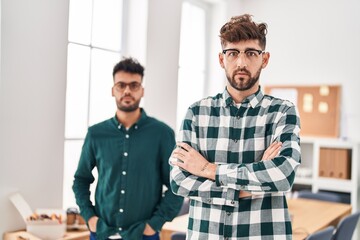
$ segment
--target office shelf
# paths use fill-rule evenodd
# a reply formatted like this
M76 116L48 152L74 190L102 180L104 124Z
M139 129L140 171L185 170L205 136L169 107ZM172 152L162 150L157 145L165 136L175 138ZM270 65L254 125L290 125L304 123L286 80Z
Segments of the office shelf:
M295 182L296 184L307 185L312 185L313 183L313 182L312 178L304 177L298 177L297 175Z
M332 191L340 193L350 194L350 202L352 206L352 211L354 212L360 209L359 192L359 164L360 159L359 154L359 143L337 139L317 138L302 137L301 141L302 161L297 172L297 175L295 179L295 185L301 185L310 187L313 192L322 191ZM347 174L340 174L344 178L337 177L336 173L333 177L325 176L323 175L324 161L332 168L336 171L341 168L338 164L343 164L347 163L345 170ZM347 153L341 155L331 154L334 152ZM348 156L346 157L338 157L341 156ZM320 164L321 166L321 174L320 171Z

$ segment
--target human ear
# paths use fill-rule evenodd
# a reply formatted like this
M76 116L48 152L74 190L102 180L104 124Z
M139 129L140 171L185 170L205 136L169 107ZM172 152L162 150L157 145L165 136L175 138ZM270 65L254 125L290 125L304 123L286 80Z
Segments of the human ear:
M269 61L270 55L270 53L269 52L265 52L266 53L263 53L262 68L265 68L267 65Z
M219 58L219 62L221 67L224 68L225 68L224 63L224 58L222 53L220 52L218 56Z

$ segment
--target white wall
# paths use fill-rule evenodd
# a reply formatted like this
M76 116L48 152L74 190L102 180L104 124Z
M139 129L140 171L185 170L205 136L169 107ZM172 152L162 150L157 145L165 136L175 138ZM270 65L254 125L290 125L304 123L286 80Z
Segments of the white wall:
M124 36L124 47L123 51L125 56L130 56L136 58L139 62L145 66L145 79L147 74L146 59L147 33L148 6L148 0L127 0L123 2L127 5L124 6L125 10L124 13L125 17L123 26Z
M0 0L0 93L1 91L1 24L2 26L1 22L2 14L1 15L2 9L1 11L2 0Z
M40 0L25 1L19 0L1 0L1 75L0 100L0 160L1 164L0 173L0 236L6 231L24 228L25 225L17 211L7 198L9 194L19 190L28 202L32 208L45 207L62 208L62 193L64 130L64 120L66 73L67 36L68 14L68 0L58 0L54 1Z
M181 12L181 0L149 0L147 42L146 66L145 102L144 107L148 114L158 118L168 124L174 129L176 128L177 85L178 73L178 66L180 38Z
M356 0L307 0L303 1L289 0L280 0L274 1L260 0L256 1L248 0L228 0L228 17L245 13L251 13L256 20L268 23L268 40L267 49L271 54L270 62L267 68L262 72L261 83L266 84L288 84L301 85L310 84L314 85L323 84L341 84L343 88L342 95L342 135L360 142L360 109L358 105L360 101L360 73L359 62L360 49L358 45L360 41L360 1Z
M227 5L225 1L219 1L213 3L211 10L211 15L209 20L211 25L209 30L210 30L209 36L208 41L209 39L208 62L208 76L206 86L207 87L205 95L208 96L213 96L220 92L224 91L224 87L226 83L225 75L223 70L220 66L218 58L218 55L221 51L221 47L219 35L219 30L228 19L227 14Z

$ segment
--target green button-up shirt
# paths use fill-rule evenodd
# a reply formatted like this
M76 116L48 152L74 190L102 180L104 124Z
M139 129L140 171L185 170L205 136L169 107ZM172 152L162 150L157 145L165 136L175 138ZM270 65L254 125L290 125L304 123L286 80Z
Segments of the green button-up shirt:
M100 218L97 224L97 239L104 239L119 232L123 239L141 239L145 224L148 223L154 230L159 231L164 223L173 219L180 210L183 198L176 196L169 190L163 191L164 185L169 189L169 166L168 161L175 144L174 132L169 126L153 118L147 116L144 110L142 110L141 117L137 123L127 130L124 126L119 123L115 117L90 127L84 142L78 168L76 172L73 187L77 203L79 205L81 214L87 222L94 214ZM95 181L92 171L96 167L98 174L98 180L95 193L95 206L90 200L89 185Z

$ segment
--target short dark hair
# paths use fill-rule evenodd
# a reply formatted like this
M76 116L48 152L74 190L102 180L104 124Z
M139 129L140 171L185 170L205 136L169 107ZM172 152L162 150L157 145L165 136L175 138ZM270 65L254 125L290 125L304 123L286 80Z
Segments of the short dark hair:
M264 50L266 46L267 23L256 23L252 20L252 16L248 14L243 15L237 16L232 17L229 21L222 26L220 30L220 34L221 44L224 49L227 42L233 43L246 40L259 40L259 44Z
M113 79L117 72L121 71L134 74L139 74L143 79L144 73L144 68L136 59L132 58L131 57L127 58L124 57L121 61L116 64L113 69Z

